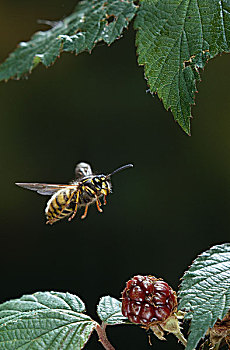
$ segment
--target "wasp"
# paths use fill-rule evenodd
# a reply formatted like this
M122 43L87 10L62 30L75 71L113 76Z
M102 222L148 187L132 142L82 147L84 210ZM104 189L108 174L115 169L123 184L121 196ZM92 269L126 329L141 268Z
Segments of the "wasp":
M108 194L112 192L111 176L120 171L134 166L131 164L125 165L118 168L108 175L99 174L101 175L94 175L90 165L84 162L81 162L75 166L75 180L68 184L57 184L35 183L16 183L16 185L36 192L42 195L52 195L47 204L45 211L47 220L46 224L52 224L59 220L66 218L71 221L75 216L79 207L84 207L84 213L81 217L81 219L87 218L88 206L96 201L96 206L99 212L102 212L100 199L103 195L103 203L106 204L106 198Z

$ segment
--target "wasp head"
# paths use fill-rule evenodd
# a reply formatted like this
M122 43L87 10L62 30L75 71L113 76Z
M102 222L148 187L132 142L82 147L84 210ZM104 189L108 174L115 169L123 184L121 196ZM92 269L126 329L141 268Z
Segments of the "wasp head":
M106 178L108 177L104 175L98 175L93 178L93 182L96 190L102 194L106 196L110 193L111 193L111 183L110 179Z

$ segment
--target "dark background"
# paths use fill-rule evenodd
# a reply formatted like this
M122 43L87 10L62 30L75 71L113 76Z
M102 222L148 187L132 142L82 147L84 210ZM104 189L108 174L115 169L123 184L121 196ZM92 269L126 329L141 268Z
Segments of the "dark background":
M1 182L1 198L0 247L1 282L0 297L1 302L37 291L68 291L81 297L86 303L88 313L97 320L95 308L100 296L109 295L119 298L127 280L135 274L150 274L164 278L176 291L184 271L197 255L215 244L229 241L230 177L230 163L229 159L230 141L229 57L224 55L209 62L202 77L193 112L192 137L187 136L173 120L172 114L164 109L158 98L146 93L147 87L143 74L143 69L137 66L134 42L135 36L131 26L122 39L108 47L101 42L90 55L86 52L76 57L71 54L63 54L53 67L47 69L41 65L26 79L0 84L1 124L0 132ZM124 164L132 162L135 166L113 177L114 192L108 198L108 204L101 215L92 205L85 221L81 221L79 215L70 223L64 220L51 226L45 225L44 208L48 198L15 186L14 182L68 183L73 177L73 171L76 163L82 160L90 162L94 170L100 173L107 173ZM35 31L48 28L37 23L37 19L57 20L69 14L76 4L73 0L5 1L1 3L0 24L0 60L4 60L20 41L27 41ZM145 331L139 327L129 326L108 327L108 336L116 349L151 349ZM153 349L183 348L170 334L167 342L161 342L152 337ZM102 349L95 333L85 349Z

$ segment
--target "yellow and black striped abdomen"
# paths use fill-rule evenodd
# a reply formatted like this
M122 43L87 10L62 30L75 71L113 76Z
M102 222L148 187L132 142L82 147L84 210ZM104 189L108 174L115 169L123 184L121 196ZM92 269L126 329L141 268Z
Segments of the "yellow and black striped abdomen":
M85 207L85 212L83 216L83 219L86 215L88 206L93 203L96 202L98 210L101 211L99 197L104 196L104 203L106 203L105 197L111 192L111 185L104 175L92 176L84 177L81 181L73 183L68 187L62 189L53 194L53 195L48 202L45 211L47 219L47 223L51 224L68 216L70 221L75 215L77 211L77 207Z
M76 200L75 189L71 188L72 189L68 188L57 191L56 194L55 192L48 202L45 211L48 222L46 222L51 224L59 220L69 216L73 211Z

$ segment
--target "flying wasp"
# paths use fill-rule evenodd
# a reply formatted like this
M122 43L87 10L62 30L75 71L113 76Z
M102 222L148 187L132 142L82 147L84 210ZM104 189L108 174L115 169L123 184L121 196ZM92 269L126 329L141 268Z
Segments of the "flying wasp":
M112 192L112 187L110 177L120 171L132 167L132 164L125 165L115 170L111 173L107 175L94 175L90 165L81 161L75 168L75 180L68 185L60 184L32 183L15 183L19 186L36 192L43 195L52 195L47 204L45 211L47 220L46 224L52 224L59 220L63 219L67 217L70 222L75 216L79 207L84 207L84 214L80 217L83 219L87 216L88 206L96 201L96 206L99 212L102 212L100 198L103 196L104 205L106 205L106 198L108 194Z

